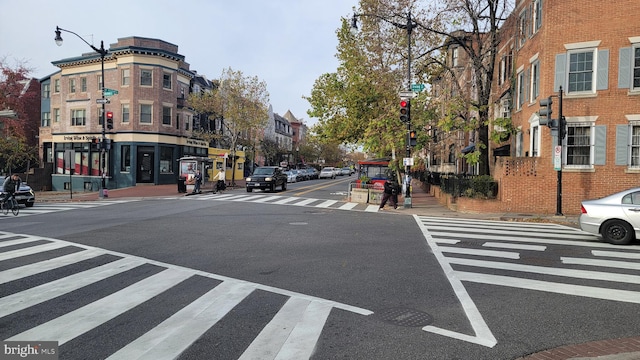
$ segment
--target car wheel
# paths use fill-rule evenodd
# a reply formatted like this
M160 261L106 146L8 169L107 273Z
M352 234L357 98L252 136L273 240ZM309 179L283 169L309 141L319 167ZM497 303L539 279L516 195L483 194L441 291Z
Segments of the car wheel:
M275 187L276 189L275 183L272 183L270 186L270 192L275 192Z
M631 225L624 221L620 220L611 220L603 224L601 234L604 240L612 244L619 245L625 245L630 244L634 240L635 236L634 231Z
M34 203L25 203L25 206L28 207L33 207L34 205Z
M252 192L252 189L251 188L247 188L246 191L248 192Z

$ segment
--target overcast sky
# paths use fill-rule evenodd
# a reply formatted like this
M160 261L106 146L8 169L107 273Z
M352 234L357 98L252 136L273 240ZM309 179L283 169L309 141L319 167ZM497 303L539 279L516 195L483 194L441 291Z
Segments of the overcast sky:
M119 38L137 36L161 39L178 46L178 52L186 57L191 69L212 79L218 78L226 67L241 71L247 76L255 76L266 82L274 112L283 115L289 110L309 126L317 122L306 114L310 104L301 96L309 96L314 82L322 73L335 72L338 63L335 57L337 42L336 31L340 26L340 17L349 18L358 0L170 0L106 0L102 1L70 0L45 1L41 0L0 0L0 58L4 58L11 67L22 61L33 70L32 77L41 78L58 71L50 62L66 58L78 56L91 50L83 41L68 33L61 33L65 43L59 47L54 42L56 26L73 31L98 48L102 39L106 48Z

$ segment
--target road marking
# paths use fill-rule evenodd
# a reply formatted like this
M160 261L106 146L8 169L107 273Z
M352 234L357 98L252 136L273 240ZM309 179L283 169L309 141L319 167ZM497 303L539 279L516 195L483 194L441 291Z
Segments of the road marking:
M267 324L256 338L240 357L239 360L258 359L307 359L311 357L315 344L305 340L310 338L317 339L323 329L317 325L319 318L321 323L325 323L331 308L325 304L297 298L290 298L272 320Z
M322 203L315 206L317 207L324 208L326 208L338 202L337 200L327 200Z
M192 272L175 269L166 269L117 292L102 298L92 303L9 338L8 341L22 341L45 340L57 341L61 345L75 338L146 301L174 286L192 276Z
M483 256L498 257L510 259L519 259L520 257L518 253L501 251L486 250L474 249L461 248L443 247L439 247L440 251L444 253L450 253Z
M109 360L147 359L152 360L168 358L175 359L185 350L253 291L252 287L242 284L230 282L223 282L158 325L140 337L107 358Z
M125 258L60 279L14 294L0 298L0 317L2 317L65 294L82 287L142 265L142 261L135 259L123 259Z
M345 210L350 210L354 208L359 204L357 203L351 202L347 202L339 207L338 209Z
M497 344L497 341L459 278L454 275L454 270L446 260L427 228L418 216L414 214L414 218L422 232L425 239L448 279L473 329L475 335L472 336L449 330L434 326L429 326L423 327L424 331L430 332L492 348Z

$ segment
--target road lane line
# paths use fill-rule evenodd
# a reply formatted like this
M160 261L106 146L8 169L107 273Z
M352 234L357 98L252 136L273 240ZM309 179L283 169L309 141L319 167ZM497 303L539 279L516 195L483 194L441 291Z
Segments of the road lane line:
M68 246L68 245L63 243L57 242L51 242L46 244L38 245L6 252L0 253L0 261L24 256L31 255L42 252L50 251ZM40 240L46 240L45 238Z
M292 359L310 359L330 313L332 308L328 305L313 300L308 306L300 321L293 330L275 359L285 360Z

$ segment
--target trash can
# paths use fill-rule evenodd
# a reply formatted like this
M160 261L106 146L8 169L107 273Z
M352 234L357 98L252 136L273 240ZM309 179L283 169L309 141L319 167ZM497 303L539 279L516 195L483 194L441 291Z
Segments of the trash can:
M182 177L179 177L177 180L177 185L179 194L180 193L185 193L187 192L186 183L186 179Z

